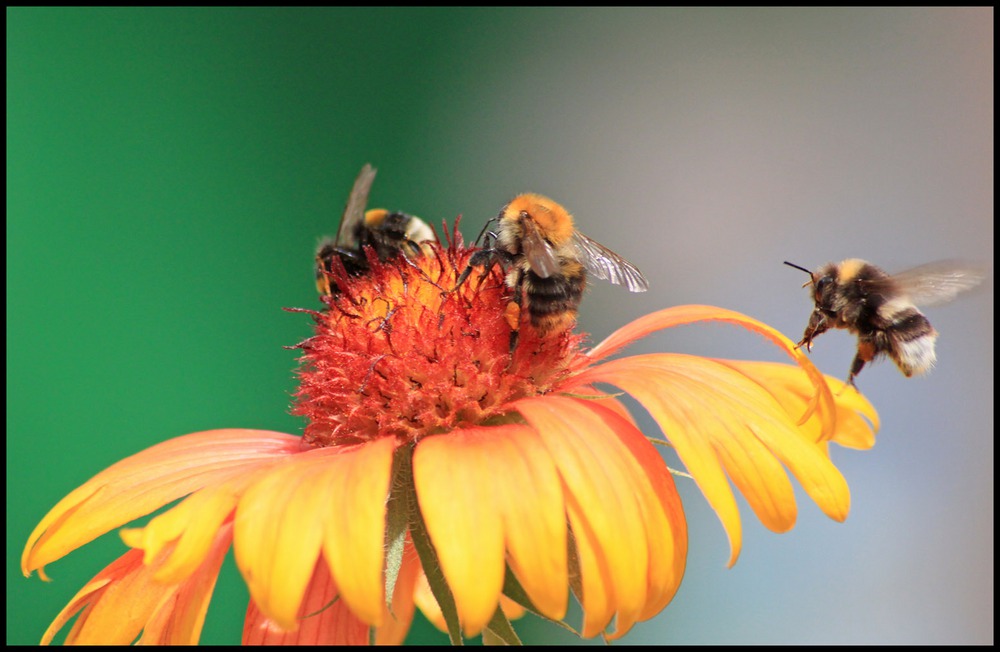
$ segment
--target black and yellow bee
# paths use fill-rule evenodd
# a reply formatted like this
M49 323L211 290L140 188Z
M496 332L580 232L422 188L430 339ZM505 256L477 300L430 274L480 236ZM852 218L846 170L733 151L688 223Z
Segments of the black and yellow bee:
M491 233L492 245L476 253L458 279L456 287L465 281L474 267L500 263L506 272L506 283L513 291L513 304L517 307L511 326L513 331L511 349L515 344L522 307L534 329L541 335L571 327L575 322L586 283L587 273L615 284L622 284L634 293L648 290L648 282L637 268L614 252L576 230L572 215L562 206L549 198L535 194L521 194L503 207L495 220L498 225L495 233Z
M366 210L370 190L377 171L369 164L365 164L355 181L348 198L336 237L324 239L318 247L315 256L315 271L317 290L321 295L328 296L336 290L331 287L330 277L334 258L339 258L348 274L352 276L360 276L369 270L369 262L364 248L370 247L382 262L400 254L413 259L423 253L421 244L427 242L437 242L437 237L429 225L419 218L411 215L379 208Z
M858 336L857 352L851 366L847 382L854 386L854 378L866 364L883 355L888 356L906 377L926 373L936 361L935 344L938 333L916 306L946 302L978 284L983 278L982 272L963 263L941 262L924 265L893 275L863 260L850 258L839 263L830 263L813 272L789 262L784 263L811 275L812 296L815 305L802 339L798 344L810 350L814 339L831 328L842 328Z

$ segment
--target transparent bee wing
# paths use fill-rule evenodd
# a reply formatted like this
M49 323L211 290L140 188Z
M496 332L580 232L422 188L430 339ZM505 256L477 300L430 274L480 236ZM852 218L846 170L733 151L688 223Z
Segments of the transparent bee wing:
M560 272L558 259L552 247L542 235L531 219L522 220L522 252L532 271L541 278L548 278Z
M335 242L337 247L352 249L358 246L355 235L356 231L355 227L364 221L364 215L371 187L377 171L370 164L366 163L361 170L354 183L346 204Z
M902 272L891 277L892 281L900 291L907 295L915 305L934 305L953 300L957 295L978 285L985 278L985 270L961 261L940 261L919 266Z
M633 265L614 252L579 232L574 232L571 240L571 244L578 260L582 263L589 273L600 279L606 280L617 285L623 285L632 292L643 292L649 289L648 282L640 271Z

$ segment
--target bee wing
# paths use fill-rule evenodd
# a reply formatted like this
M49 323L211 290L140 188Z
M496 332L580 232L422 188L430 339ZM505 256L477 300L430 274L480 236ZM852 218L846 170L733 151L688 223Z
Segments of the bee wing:
M935 305L952 300L957 294L970 289L979 284L985 276L985 271L962 261L940 261L919 266L902 272L891 277L892 282L917 305Z
M649 289L648 282L640 271L633 265L614 252L579 232L573 232L571 243L577 258L589 272L598 278L607 280L614 284L620 285L624 284L631 292L643 292Z
M541 278L549 278L560 271L558 259L552 247L542 235L533 221L525 218L522 222L522 252L532 271Z
M377 171L370 164L366 163L361 170L354 183L346 204L335 242L336 247L351 249L359 245L355 240L355 227L363 221L371 187Z

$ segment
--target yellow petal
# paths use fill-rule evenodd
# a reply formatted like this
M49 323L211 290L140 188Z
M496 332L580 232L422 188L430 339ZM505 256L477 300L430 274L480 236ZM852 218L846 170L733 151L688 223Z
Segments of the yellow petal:
M302 455L293 461L273 469L249 488L240 500L234 521L235 537L234 545L235 559L247 583L252 600L284 630L295 630L298 625L296 618L307 586L319 558L324 517L330 505L329 499L314 490L323 471L316 460Z
M414 479L421 510L447 582L455 597L461 623L469 636L479 633L495 612L503 584L505 549L509 555L511 566L531 599L545 615L560 619L566 610L568 581L565 516L562 491L552 462L533 430L517 424L485 428L468 428L421 440L413 458Z
M711 306L699 305L687 305L664 309L639 318L616 331L588 353L589 357L596 361L607 357L627 345L658 330L704 321L717 321L738 326L759 334L773 342L796 362L808 376L816 391L814 399L810 404L806 415L819 408L823 426L823 438L828 439L832 436L834 423L834 403L830 389L819 371L802 351L782 333L762 322L737 312Z
M602 554L602 543L598 535L585 519L586 509L580 505L575 496L567 496L568 518L573 535L572 539L576 556L578 579L578 599L583 606L584 618L581 636L592 637L600 634L613 618L616 609L612 572Z
M183 436L164 442L116 463L70 493L45 516L31 534L22 555L22 570L26 576L37 569L44 578L43 566L112 529L153 511L174 500L206 486L242 474L259 465L297 453L300 438L277 432L233 429L210 431Z
M572 391L564 392L562 395L572 398L586 399L598 403L602 406L611 410L631 424L636 425L633 417L626 406L619 400L615 394L610 394L599 390L589 385L575 386Z
M643 475L648 479L653 495L640 502L647 533L647 544L650 550L648 579L647 604L639 619L643 620L653 617L666 607L678 590L685 570L687 547L687 534L685 514L671 473L656 449L638 429L627 424L615 423L617 412L613 415L606 414L607 404L604 400L586 402L587 407L594 412L596 417L606 421L629 450L642 468ZM619 629L615 636L625 633Z
M218 485L206 487L196 492L168 511L155 517L143 528L121 530L120 534L126 545L145 550L144 563L149 564L169 547L172 553L158 567L156 578L160 582L173 583L183 580L201 564L211 547L222 524L232 513L243 490L256 476L252 473L244 477L231 479Z
M504 547L502 519L494 499L495 470L509 461L496 456L498 446L489 446L494 437L502 437L523 427L504 426L491 429L465 429L423 439L415 449L413 459L414 482L421 512L447 582L454 596L460 621L467 635L474 636L488 623L497 606L503 582L504 568Z
M235 518L235 556L255 603L284 630L297 628L296 615L323 545L343 598L360 619L376 625L382 618L385 505L388 495L393 439L381 439L365 445L319 449L300 454L271 469L250 487L240 499Z
M193 645L198 643L208 608L218 576L219 570L232 541L232 528L227 524L218 531L200 566L187 576L183 581L176 583L176 590L168 600L162 601L145 627L138 644L155 645ZM157 577L161 574L154 568L154 580L161 584Z
M382 625L385 606L383 574L385 555L384 545L386 521L386 504L390 488L392 458L396 443L393 438L383 438L369 443L348 455L338 456L336 465L326 469L315 491L324 496L329 505L323 542L324 556L339 587L341 596L361 620L372 625Z
M66 639L66 644L132 644L142 631L139 643L167 645L191 645L197 643L220 566L231 540L231 529L224 528L218 532L209 553L200 567L183 582L167 583L156 581L157 563L144 564L141 550L129 551L102 571L83 588L59 614L43 636L42 643L47 644L74 613L81 612Z
M504 480L495 482L497 507L502 516L508 559L512 569L531 600L543 615L559 621L565 616L568 602L568 585L567 534L563 493L555 467L549 455L536 433L522 430L496 443L506 449L499 458L507 462L502 466L498 466L496 475Z
M836 405L835 428L830 440L846 447L858 449L867 449L873 447L875 440L874 436L879 428L878 415L871 403L855 388L833 377L825 376L826 382L831 387ZM814 395L814 388L799 368L783 364L768 362L729 360L717 360L754 379L772 394L793 418L803 414ZM822 425L817 415L812 415L800 428L806 437L814 442L822 439Z
M274 621L266 616L253 600L249 604L243 630L243 645L366 645L369 641L369 625L361 621L338 596L337 587L329 573L327 565L320 560L316 565L295 619L299 626L293 631L284 630Z
M849 492L845 480L825 455L824 448L803 438L794 421L772 395L752 379L727 366L709 359L675 354L653 354L616 360L594 367L581 375L582 382L608 382L626 391L637 399L659 424L721 520L731 541L731 565L739 555L741 536L740 518L725 473L733 480L764 524L775 531L787 530L795 522L796 508L792 489L779 460L788 466L819 506L830 516L842 521L849 507Z
M605 628L616 611L618 631L626 632L645 610L648 591L649 553L644 515L654 504L659 509L659 503L640 466L616 432L633 426L606 408L598 419L586 400L548 396L518 401L513 405L539 434L555 462L566 488L567 505L580 556L585 617L583 635L592 637Z
M67 643L85 643L90 642L108 645L112 644L129 645L135 640L160 596L152 591L138 591L139 602L131 603L126 602L127 609L118 616L118 620L113 627L102 625L109 615L107 609L99 609L95 614L94 604L99 602L114 584L118 584L119 590L110 594L108 602L116 606L120 602L121 588L131 578L131 584L135 584L135 576L143 570L141 550L128 552L104 569L81 589L56 617L42 637L41 645L49 645L57 632L78 612L82 612L67 638ZM90 615L96 616L91 620Z

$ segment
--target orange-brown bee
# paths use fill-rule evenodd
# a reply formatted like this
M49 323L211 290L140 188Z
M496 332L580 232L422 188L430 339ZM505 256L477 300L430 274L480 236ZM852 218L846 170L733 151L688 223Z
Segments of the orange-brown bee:
M874 265L860 259L848 259L836 264L830 263L813 272L789 262L784 263L810 274L814 308L802 339L798 344L810 350L815 337L831 328L843 328L858 336L857 353L852 363L847 382L854 386L854 378L867 363L883 355L890 357L906 377L926 373L936 361L935 342L938 334L916 305L928 305L950 301L959 293L975 286L983 279L983 273L965 264L947 261L923 265L891 276Z
M614 252L575 230L572 216L564 207L549 198L535 194L522 194L502 208L496 219L498 226L496 232L490 234L493 244L476 253L458 279L456 287L462 284L476 266L500 263L506 271L506 283L513 291L514 316L509 316L512 330L511 349L515 346L522 305L533 327L540 335L571 327L575 322L585 285L587 272L615 284L624 284L631 292L642 292L648 290L648 282L637 268Z
M382 262L401 253L409 258L414 258L422 254L421 243L438 241L434 232L422 219L407 214L380 209L365 210L376 171L370 164L365 164L355 181L345 207L342 219L335 239L326 238L320 243L315 256L316 263L315 272L317 289L321 295L330 295L333 290L330 286L330 275L333 258L339 258L350 276L360 276L369 270L368 259L364 251L365 247L371 247Z

